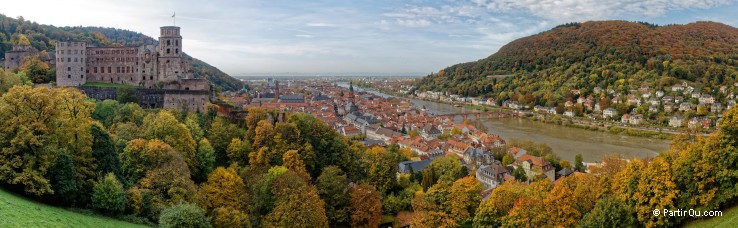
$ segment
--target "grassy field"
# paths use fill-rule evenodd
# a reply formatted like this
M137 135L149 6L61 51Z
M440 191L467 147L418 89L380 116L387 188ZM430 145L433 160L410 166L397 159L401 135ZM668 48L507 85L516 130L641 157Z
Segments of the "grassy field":
M140 86L129 85L125 85L112 83L91 82L87 82L82 86L104 87L119 88L140 88Z
M78 213L36 202L8 192L0 188L0 227L21 227L25 228L30 227L147 227L140 225L134 224L100 216L88 215Z
M694 221L687 224L683 227L690 228L711 228L715 227L720 228L725 227L725 228L738 226L738 205L733 207L725 210L723 210L723 216L719 217L714 217L707 219Z

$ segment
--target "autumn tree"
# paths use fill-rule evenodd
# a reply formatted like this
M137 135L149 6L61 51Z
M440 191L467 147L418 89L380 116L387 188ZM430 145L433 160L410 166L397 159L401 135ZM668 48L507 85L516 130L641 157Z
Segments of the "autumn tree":
M548 219L548 224L554 224L558 226L569 227L575 226L583 214L580 212L577 204L577 200L574 196L572 191L566 185L556 185L543 201L544 208L544 214Z
M524 196L528 186L524 183L516 181L507 181L493 190L488 200L481 202L476 212L473 223L475 227L501 227L504 221L504 218L507 214L514 206L518 199Z
M208 212L220 207L224 207L247 212L248 207L247 203L248 197L246 193L246 187L243 181L236 171L236 167L233 166L228 168L219 167L212 172L208 177L208 181L201 185L198 196L200 197L200 205Z
M276 200L275 201L273 210L265 217L263 223L264 227L328 227L328 220L325 214L324 203L319 196L316 188L306 183L303 178L292 171L288 170L274 180L274 187L272 191Z
M368 168L367 174L369 184L376 187L380 193L385 193L396 186L396 174L398 168L396 164L399 162L398 155L389 152L383 148L379 147L368 148L365 153L364 158Z
M174 148L176 152L180 153L187 163L190 170L197 172L197 167L195 159L195 155L196 143L186 125L179 122L172 113L165 111L161 111L156 114L151 114L145 117L143 125L145 139L158 139L168 144Z
M382 219L382 202L381 204L382 197L373 186L366 184L359 184L351 189L351 202L350 206L351 220L351 227L378 227Z
M676 184L672 180L672 173L671 166L665 158L661 157L655 157L648 165L640 177L636 188L637 190L632 196L635 202L634 209L639 221L648 227L673 225L673 219L670 219L669 216L653 216L652 212L655 208L660 210L674 208L676 200L679 196L680 191L676 188Z
M190 173L184 158L178 153L170 151L162 156L160 164L148 172L139 182L138 187L150 191L152 203L152 216L156 216L164 209L178 203L187 202L195 202L197 194L196 186L190 178Z
M349 180L342 170L335 166L329 166L324 168L320 176L317 177L316 181L316 185L319 195L325 203L326 214L331 224L345 223L349 222L348 206L350 205Z
M220 228L231 228L233 227L248 228L252 227L248 214L236 209L224 207L219 207L214 210L212 218L213 227Z
M446 201L445 206L451 217L460 224L466 223L470 223L472 218L474 218L475 212L481 201L480 194L483 189L481 184L475 177L467 176L454 182L449 191L448 197Z
M258 122L255 131L253 146L255 148L269 147L273 145L272 144L274 137L274 127L271 123L266 120L262 120ZM275 164L280 157L281 159L281 155L270 156L270 163Z
M310 182L311 178L307 171L299 153L295 150L291 150L286 152L283 156L282 161L283 159L283 166L290 170L294 172L305 180L305 181Z
M248 155L252 150L252 149L248 141L243 141L238 138L233 138L226 151L228 158L231 163L237 163L243 165L247 163L248 159Z

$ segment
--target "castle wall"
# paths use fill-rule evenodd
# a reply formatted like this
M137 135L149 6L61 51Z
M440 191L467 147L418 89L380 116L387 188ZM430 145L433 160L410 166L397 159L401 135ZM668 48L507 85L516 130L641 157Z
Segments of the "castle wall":
M12 50L5 53L4 69L7 71L18 68L21 66L25 57L34 54L36 50L29 46L19 46L17 45L12 47Z
M101 48L95 47L93 48L87 48L86 52L88 57L86 62L87 68L88 81L112 83L128 85L139 85L142 79L141 72L139 69L139 62L138 47L107 47Z
M190 112L204 112L206 106L209 102L209 91L193 91L171 90L166 90L164 97L164 108L170 108L180 110L184 110Z
M86 42L58 42L56 46L56 59L57 57L56 66L56 77L58 86L78 86L84 84L86 81Z

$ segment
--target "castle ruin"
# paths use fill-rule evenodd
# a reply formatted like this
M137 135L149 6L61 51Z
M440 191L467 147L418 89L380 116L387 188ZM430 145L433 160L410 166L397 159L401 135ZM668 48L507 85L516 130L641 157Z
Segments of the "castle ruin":
M160 34L157 45L128 46L120 47L97 47L89 46L84 42L57 42L53 60L56 70L56 85L60 87L78 87L90 97L98 99L115 99L116 94L115 89L105 88L88 88L96 86L84 85L89 82L100 83L108 83L135 86L137 91L141 98L140 105L146 108L171 108L193 112L204 111L206 105L211 99L212 87L206 79L193 77L191 65L183 56L182 50L182 37L180 33L180 27L172 26L165 26L160 28ZM23 58L31 53L30 47L20 46L6 53L5 68L9 70L21 66Z

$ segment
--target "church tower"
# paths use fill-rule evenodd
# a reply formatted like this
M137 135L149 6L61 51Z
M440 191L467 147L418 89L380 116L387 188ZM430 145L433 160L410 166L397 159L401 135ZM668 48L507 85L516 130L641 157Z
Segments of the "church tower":
M159 56L159 66L158 81L168 82L175 81L186 74L186 69L184 66L184 62L182 58L182 37L180 34L180 27L172 26L165 26L160 28L160 33L159 42L157 48Z
M350 82L349 91L349 96L350 102L354 102L355 98L354 97L354 89L352 83L353 82Z

